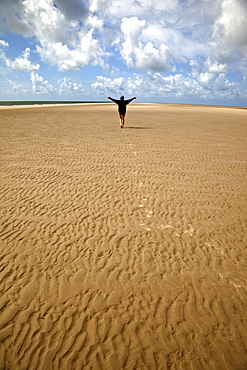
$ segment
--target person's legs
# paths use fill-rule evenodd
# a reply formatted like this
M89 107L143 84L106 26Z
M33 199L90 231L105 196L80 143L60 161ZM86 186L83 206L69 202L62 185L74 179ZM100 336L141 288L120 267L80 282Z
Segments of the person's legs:
M125 114L119 114L120 120L120 127L123 128L124 126L124 124Z

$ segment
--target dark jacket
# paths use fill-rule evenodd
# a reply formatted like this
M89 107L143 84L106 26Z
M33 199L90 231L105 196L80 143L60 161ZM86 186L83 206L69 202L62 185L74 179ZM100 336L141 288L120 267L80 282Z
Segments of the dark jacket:
M126 112L126 106L133 100L135 99L133 98L126 100L122 99L124 100L119 100L111 98L108 98L117 104L118 106L118 110L119 114L125 114Z

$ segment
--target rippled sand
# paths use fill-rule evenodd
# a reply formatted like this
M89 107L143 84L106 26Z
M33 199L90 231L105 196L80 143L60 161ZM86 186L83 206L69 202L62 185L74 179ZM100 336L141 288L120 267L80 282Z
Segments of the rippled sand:
M0 229L1 259L0 369L16 370L125 369L131 370L154 369L247 369L247 363L247 286L246 263L247 229L247 110L230 108L148 104L131 104L127 107L126 128L120 130L116 106L112 104L0 109L1 147L1 225Z

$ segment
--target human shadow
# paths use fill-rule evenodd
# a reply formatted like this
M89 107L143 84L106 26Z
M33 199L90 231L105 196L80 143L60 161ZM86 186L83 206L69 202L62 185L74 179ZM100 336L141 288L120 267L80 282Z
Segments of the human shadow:
M150 129L147 127L133 126L125 126L124 129Z

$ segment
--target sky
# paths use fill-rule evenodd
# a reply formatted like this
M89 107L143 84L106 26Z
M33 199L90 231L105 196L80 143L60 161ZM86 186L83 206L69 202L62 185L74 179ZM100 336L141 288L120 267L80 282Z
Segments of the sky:
M106 101L108 96L118 98L121 94L128 98L135 96L139 102L199 104L242 106L247 106L247 0L0 0L0 100Z

